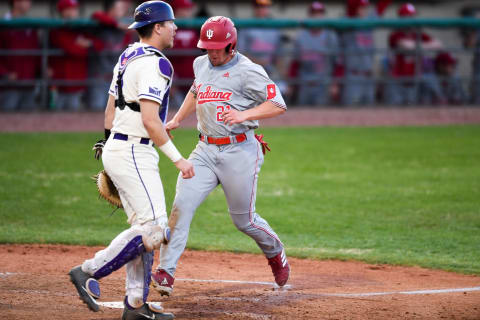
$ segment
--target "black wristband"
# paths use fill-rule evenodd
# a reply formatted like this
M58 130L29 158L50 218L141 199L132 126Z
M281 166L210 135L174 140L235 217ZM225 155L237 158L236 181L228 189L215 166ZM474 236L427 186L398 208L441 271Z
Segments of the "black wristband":
M105 140L109 140L108 139L111 133L111 130L109 129L104 129L105 135Z

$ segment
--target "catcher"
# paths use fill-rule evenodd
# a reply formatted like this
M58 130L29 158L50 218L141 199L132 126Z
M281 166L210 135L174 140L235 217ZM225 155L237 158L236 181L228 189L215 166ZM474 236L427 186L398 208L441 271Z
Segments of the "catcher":
M158 169L159 157L154 144L169 158L181 172L183 178L188 179L194 176L193 164L184 159L169 139L164 127L168 104L168 96L173 74L173 69L169 61L160 50L172 47L175 33L174 15L170 5L162 1L148 1L138 6L135 11L135 21L129 28L135 28L141 40L129 46L121 55L115 68L105 113L105 140L100 141L94 146L96 158L101 156L105 172L101 172L97 178L98 184L103 189L105 185L112 190L118 189L118 198L114 204L123 207L131 227L121 233L103 250L97 252L93 258L70 270L69 275L81 298L92 311L99 311L99 306L96 301L100 296L99 280L126 264L126 291L122 320L153 319L174 319L173 313L162 313L161 307L146 303L149 291L154 252L163 243L170 239L163 188ZM108 197L112 196L114 192L109 192ZM111 179L109 183L106 172Z

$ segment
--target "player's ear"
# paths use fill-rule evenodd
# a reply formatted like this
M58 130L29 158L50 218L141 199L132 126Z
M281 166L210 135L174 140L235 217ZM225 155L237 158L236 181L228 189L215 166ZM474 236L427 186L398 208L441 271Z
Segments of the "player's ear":
M153 30L153 32L158 33L156 34L160 35L162 34L161 30L163 26L163 22L161 23L155 23Z

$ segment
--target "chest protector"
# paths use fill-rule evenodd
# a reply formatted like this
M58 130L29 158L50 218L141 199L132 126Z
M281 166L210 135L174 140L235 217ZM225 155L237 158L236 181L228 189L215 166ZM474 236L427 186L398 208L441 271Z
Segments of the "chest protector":
M167 79L167 86L164 94L162 98L162 102L159 114L161 119L165 124L168 111L169 97L169 92L171 87L173 74L173 67L168 59L156 48L150 46L148 47L139 47L133 50L129 47L122 53L119 59L119 65L116 83L117 89L118 97L115 101L115 107L117 107L121 110L123 110L127 107L136 112L140 112L140 104L136 102L126 102L123 93L123 76L128 65L133 61L140 58L154 55L160 58L159 59L157 67L160 74Z

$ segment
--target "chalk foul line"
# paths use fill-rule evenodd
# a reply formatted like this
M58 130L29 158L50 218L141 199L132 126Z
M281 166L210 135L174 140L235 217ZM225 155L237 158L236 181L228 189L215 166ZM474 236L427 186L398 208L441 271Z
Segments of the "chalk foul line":
M398 294L403 295L410 295L433 294L450 293L463 292L467 292L480 291L480 287L470 287L468 288L461 288L441 289L425 290L403 291L381 292L359 293L331 293L321 294L326 296L345 297L365 297L371 296L394 295Z
M176 278L175 280L179 281L196 282L200 282L221 283L228 283L245 284L249 284L264 285L279 288L279 286L275 283L271 282L251 281L232 280L228 280L208 279L210 280L200 279ZM291 285L286 285L281 288L291 288Z
M420 290L404 291L374 292L360 293L320 293L324 296L343 297L363 297L372 296L393 295L398 294L405 295L428 294L454 293L459 292L467 292L480 291L480 286L478 287L459 288L443 289ZM251 281L229 280L224 280L212 279L207 280L201 279L189 279L186 278L182 279L175 279L179 281L196 282L225 283L251 284L271 286L275 288L279 288L277 284L272 282ZM285 285L282 289L287 289L292 288L292 285Z

